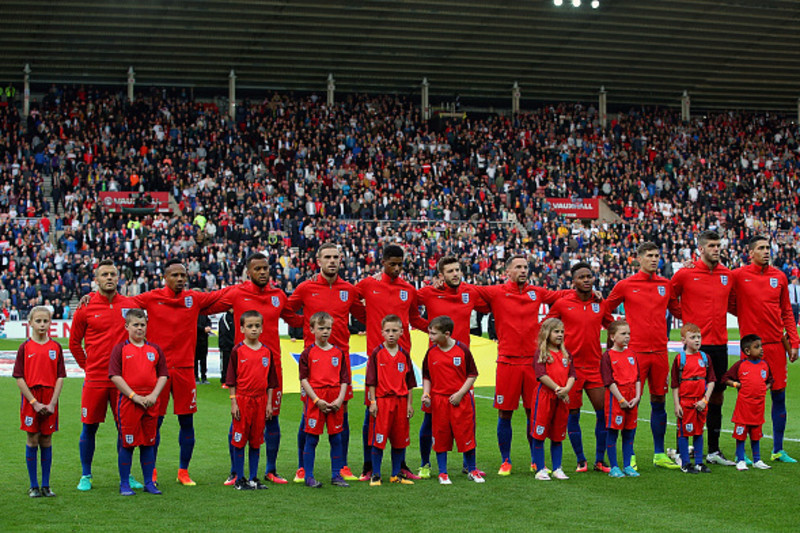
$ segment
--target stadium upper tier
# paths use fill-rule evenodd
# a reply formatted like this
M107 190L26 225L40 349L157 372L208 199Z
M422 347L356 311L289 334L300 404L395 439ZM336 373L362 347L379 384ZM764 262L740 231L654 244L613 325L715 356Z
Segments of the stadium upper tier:
M670 277L676 265L694 254L696 233L709 228L722 232L726 264L734 268L742 262L746 238L759 231L773 236L773 262L790 276L798 274L798 189L798 124L774 114L720 113L681 122L678 110L640 109L611 116L608 129L600 129L594 108L571 103L548 106L512 118L495 116L424 122L413 102L397 96L348 95L329 109L318 97L269 93L262 102L246 101L233 122L213 105L191 101L183 89L150 89L130 105L121 91L54 86L23 125L14 106L0 108L0 193L1 297L6 313L25 314L33 305L51 303L60 313L67 301L90 290L93 264L109 256L122 268L121 292L131 295L161 285L161 267L170 256L184 257L195 287L210 288L235 282L243 257L255 250L269 252L274 282L288 292L314 272L314 249L327 239L341 244L345 255L343 276L353 282L375 271L382 243L400 242L408 249L406 278L419 286L434 274L435 261L445 253L462 257L470 282L493 283L502 275L503 258L513 251L529 251L532 282L551 288L567 286L569 264L581 258L596 267L599 289L607 293L616 281L635 271L633 250L641 241L652 240L662 247L662 273ZM121 214L109 213L99 194L111 191L166 192L173 198L170 212L151 214L137 208ZM554 213L547 197L580 199L602 197L619 218L614 221L575 221Z

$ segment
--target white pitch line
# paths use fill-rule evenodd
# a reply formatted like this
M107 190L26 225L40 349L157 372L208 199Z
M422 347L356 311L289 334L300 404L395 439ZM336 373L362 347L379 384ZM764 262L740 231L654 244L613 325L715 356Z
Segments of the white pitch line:
M477 398L494 401L494 398L475 394L474 396ZM800 439L784 437L784 441L795 442L800 442ZM597 415L594 411L581 410L582 414ZM768 439L773 440L773 436L765 433L764 432L763 437ZM638 421L643 422L650 423L650 419L638 418ZM732 430L722 429L721 433L732 434ZM667 425L670 426L677 427L676 423L667 422Z

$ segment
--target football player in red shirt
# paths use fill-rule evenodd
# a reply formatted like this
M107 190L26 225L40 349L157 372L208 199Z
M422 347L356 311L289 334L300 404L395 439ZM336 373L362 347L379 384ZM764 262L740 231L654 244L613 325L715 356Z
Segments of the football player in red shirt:
M568 435L577 459L577 472L584 472L588 470L588 463L583 451L582 434L580 424L580 409L582 405L582 392L584 389L596 413L595 435L596 447L594 470L606 472L611 470L603 461L606 449L606 437L604 402L605 389L600 371L600 362L602 351L600 340L601 329L611 321L610 315L605 312L605 306L601 298L593 293L595 277L590 265L584 262L579 262L570 267L574 289L552 304L546 318L559 318L564 324L566 333L565 342L566 350L571 356L575 367L576 381L570 392L568 427Z
M310 317L322 310L334 317L330 342L345 352L349 359L349 327L351 315L366 325L366 316L364 306L355 287L340 277L341 253L335 244L325 243L317 250L317 264L320 270L316 276L299 284L289 299L286 308L296 313L302 309L303 331L305 347L312 345L315 340L310 328ZM342 477L348 481L359 480L352 472L348 465L348 459L350 435L348 408L348 400L352 398L352 386L348 390L343 408L344 426L342 433L342 454L344 465L341 472ZM302 482L305 476L302 463L303 451L305 444L305 433L302 429L305 421L301 420L298 432L298 470L295 476L295 482Z
M381 482L381 465L387 441L391 440L391 455L392 463L390 483L413 484L413 481L401 476L401 469L410 440L409 431L409 420L413 415L412 396L410 390L417 386L410 354L399 347L398 341L402 333L402 321L397 315L387 315L383 320L383 331L384 343L375 348L368 361L365 384L368 388L369 411L372 416L370 423L370 444L372 448L373 474L370 481L370 486L379 486Z
M294 327L300 326L302 320L287 308L287 297L281 289L271 286L270 281L270 267L267 256L260 253L254 253L247 257L245 262L248 281L229 287L218 301L203 312L213 314L233 308L234 322L240 322L244 312L251 310L258 311L263 319L263 328L259 339L270 351L272 355L271 363L275 368L278 384L272 397L273 416L267 421L264 430L264 440L266 451L266 460L265 479L276 484L286 484L287 480L277 473L277 456L279 451L281 436L279 417L282 398L282 374L281 351L279 331L279 317ZM235 334L234 344L240 344L246 336L237 327ZM224 484L231 485L235 483L233 471ZM231 444L231 458L233 459L234 448Z
M733 294L734 279L730 270L720 263L721 241L719 234L711 230L700 233L697 242L700 259L679 270L671 278L670 285L673 296L680 300L682 321L700 326L703 344L699 349L709 357L715 377L720 377L728 370L727 323L727 313ZM734 466L735 462L728 460L721 452L719 446L719 438L722 420L722 412L724 385L717 383L710 397L707 413L708 447L707 462L726 466Z
M50 474L52 462L52 434L58 430L58 401L66 374L61 346L50 338L48 333L51 321L51 313L46 307L38 306L31 310L28 317L31 336L19 347L12 375L16 380L22 396L20 411L21 429L27 433L25 457L30 480L29 497L52 497L56 494L50 488ZM40 489L37 472L37 452L41 448L42 483Z
M382 341L382 332L381 323L384 317L390 314L396 314L403 322L403 334L398 341L400 346L411 354L411 338L408 325L421 330L426 330L429 322L420 316L416 289L401 277L405 252L399 245L386 245L383 250L382 259L383 273L373 277L368 277L359 282L356 287L366 307L367 345L367 353L371 354ZM370 415L367 407L362 428L362 441L364 452L364 465L360 479L365 481L371 479L372 465L372 453L369 444L369 425ZM404 464L402 470L403 475L411 479L420 479Z
M430 407L432 415L433 447L436 455L439 472L439 483L443 485L452 485L447 468L447 454L452 448L454 439L459 452L463 453L469 472L468 479L477 483L484 483L484 478L475 466L475 413L474 396L471 392L478 375L473 356L467 347L450 337L455 325L449 316L440 316L430 321L429 334L431 345L426 354L422 369L424 391L422 397L423 405Z
M455 256L444 256L437 263L438 279L431 285L420 288L417 292L419 303L425 307L427 320L431 320L439 316L450 316L454 323L453 339L470 348L470 321L473 310L487 315L491 310L484 300L479 296L474 286L463 282L463 275L460 261ZM422 410L424 415L419 433L421 464L418 477L425 479L431 478L430 453L432 445L432 424L430 411L423 406ZM464 464L464 472L469 473Z
M273 417L273 408L272 397L278 384L277 374L271 351L259 339L263 329L263 318L258 311L250 310L242 313L239 320L241 330L245 335L244 340L234 347L226 374L226 381L230 392L232 423L230 442L234 449L234 470L236 475L235 486L236 490L267 489L266 485L262 484L258 478L258 467L261 445L264 441L265 435L264 429L266 421ZM244 475L244 447L249 444L248 458L250 470L249 482Z
M798 462L783 451L783 442L787 418L785 390L788 376L787 351L789 363L798 360L798 348L800 341L793 318L788 291L788 280L783 272L769 264L770 258L770 244L765 236L755 236L749 242L751 264L734 270L734 291L736 299L735 310L738 316L740 333L743 337L749 334L758 334L763 342L764 360L769 367L775 382L771 389L772 404L771 415L773 426L773 443L772 460L790 463Z
M341 409L351 377L350 370L343 351L329 342L332 328L332 317L324 312L319 312L311 316L310 323L315 336L315 343L304 350L299 359L299 376L302 388L305 392L305 403L303 417L305 422L304 430L307 434L304 451L305 485L311 488L320 488L323 484L314 478L315 451L321 435L326 426L329 435L332 478L331 482L334 486L349 487L348 483L341 477L341 432L343 428L343 413Z
M490 286L475 286L476 292L488 303L495 318L498 340L498 354L496 374L496 386L494 406L498 411L497 436L502 462L498 475L507 476L511 473L510 453L512 438L511 420L521 398L526 412L527 428L526 434L532 451L533 440L530 434L530 423L531 401L535 393L536 380L533 364L539 330L539 311L541 304L553 304L565 291L556 292L528 284L529 267L527 257L523 255L513 255L506 260L507 283Z
M119 436L118 460L120 480L120 494L124 496L136 495L129 483L134 448L138 446L140 451L140 460L146 492L158 495L162 494L152 480L155 461L155 444L157 433L160 395L168 379L166 357L159 346L146 341L147 317L142 309L131 309L126 313L125 327L129 335L128 340L114 346L109 357L108 376L118 389L117 416Z
M125 316L130 309L136 307L132 300L118 293L119 272L112 260L101 260L95 270L94 276L98 291L90 295L87 305L78 308L73 317L69 341L69 348L78 365L85 370L85 378L81 394L81 414L82 428L79 445L82 473L77 489L85 492L92 488L92 467L96 436L100 423L105 421L106 413L110 405L116 422L118 390L108 377L109 356L113 347L129 337L125 327ZM129 484L132 489L142 489L143 485L130 476Z
M667 309L675 316L681 316L679 304L669 289L669 281L657 274L660 256L659 248L653 242L645 242L637 248L637 257L640 267L639 272L617 283L606 301L606 312L610 313L624 302L625 317L630 326L631 336L629 349L633 351L639 366L641 382L648 381L651 407L651 425L654 447L653 465L670 469L681 468L666 455L664 445L667 421L665 401L668 386L669 366L667 347L667 336L668 326L666 321Z
M761 460L760 451L760 440L763 436L762 430L764 415L766 393L775 383L769 366L762 358L764 352L761 338L754 334L743 335L740 343L742 355L746 358L738 360L721 379L726 385L735 388L738 392L732 420L734 424L733 438L738 442L736 448L737 470L748 470L745 454L745 440L750 437L753 456L753 467L760 469L772 468Z

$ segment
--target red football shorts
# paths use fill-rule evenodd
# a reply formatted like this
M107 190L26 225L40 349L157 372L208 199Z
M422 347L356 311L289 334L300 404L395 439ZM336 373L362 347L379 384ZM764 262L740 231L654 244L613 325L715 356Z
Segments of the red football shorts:
M605 404L606 424L607 429L614 429L618 430L625 429L633 429L637 428L638 404L634 407L629 409L623 409L608 389L607 391ZM635 385L625 385L619 386L620 392L625 399L632 399L635 395Z
M264 433L266 417L267 395L253 396L241 395L237 394L236 400L239 407L240 415L239 420L233 418L232 423L232 430L231 445L237 448L243 448L248 442L251 448L258 448L264 443Z
M475 434L475 410L473 394L470 392L464 396L458 406L451 405L448 395L431 394L433 450L438 453L451 451L453 442L455 440L458 452L463 453L474 449L476 445Z
M583 391L586 390L604 387L601 375L599 369L588 369L575 367L576 380L569 394L569 409L579 409L583 404Z
M498 362L496 366L496 387L494 405L495 409L512 411L518 409L520 397L522 397L524 408L529 409L538 384L532 364L516 365Z
M369 431L369 445L381 449L385 449L387 441L391 441L391 448L407 448L410 443L410 427L407 412L407 397L390 396L376 398L378 411L376 417L370 416Z
M21 425L19 429L31 433L39 433L43 435L49 435L58 430L58 404L53 414L41 415L37 413L29 402L23 396L21 401L20 414ZM30 390L35 399L41 403L45 404L49 404L52 399L54 388L41 386L33 386Z
M530 434L534 439L543 440L547 438L554 442L562 442L566 436L569 409L573 407L571 403L568 405L558 398L552 390L541 384L537 388L537 392L534 399L531 414Z
M643 385L647 380L649 389L651 395L661 396L666 395L668 388L668 380L670 368L668 356L667 352L655 352L641 353L637 352L636 357L638 362L640 374L640 380Z
M110 405L116 422L118 390L110 381L107 383L98 383L84 382L81 395L81 422L85 424L97 424L105 421L107 410Z
M751 441L760 441L763 436L762 425L752 425L734 424L733 438L740 441L746 441L749 435Z
M121 442L123 447L151 446L155 444L158 429L159 403L147 409L144 408L118 392L117 411L116 415Z
M326 413L322 413L318 406L311 401L306 397L304 412L304 416L303 431L310 434L321 435L325 426L329 435L340 433L343 429L345 409L341 407L337 412ZM318 397L326 402L331 403L337 399L340 387L322 387L315 390Z
M677 420L678 430L678 437L699 436L703 435L708 410L707 408L700 412L693 406L702 398L697 398L681 398L680 404L683 410L683 417Z
M158 414L162 416L166 415L170 392L172 394L173 404L173 411L175 415L191 414L197 412L196 391L196 386L194 374L194 369L190 367L169 368L169 378L159 398L158 407L159 407Z
M772 390L781 390L786 388L788 375L788 361L786 352L782 342L763 344L763 358L769 368L773 378L774 382L772 386ZM740 359L745 359L746 355L742 354Z

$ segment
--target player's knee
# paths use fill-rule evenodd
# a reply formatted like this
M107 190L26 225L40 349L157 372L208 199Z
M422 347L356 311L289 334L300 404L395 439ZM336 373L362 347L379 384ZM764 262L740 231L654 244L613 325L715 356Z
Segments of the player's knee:
M659 403L661 404L665 403L665 395L655 395L651 394L650 399L651 403Z
M52 436L50 435L45 435L39 434L38 437L38 443L39 447L46 448L51 447L52 441Z
M498 417L501 419L507 420L511 420L513 415L513 411L505 410L499 410L498 413Z
M39 435L38 433L34 433L28 432L27 435L26 443L28 447L38 447L39 443Z

